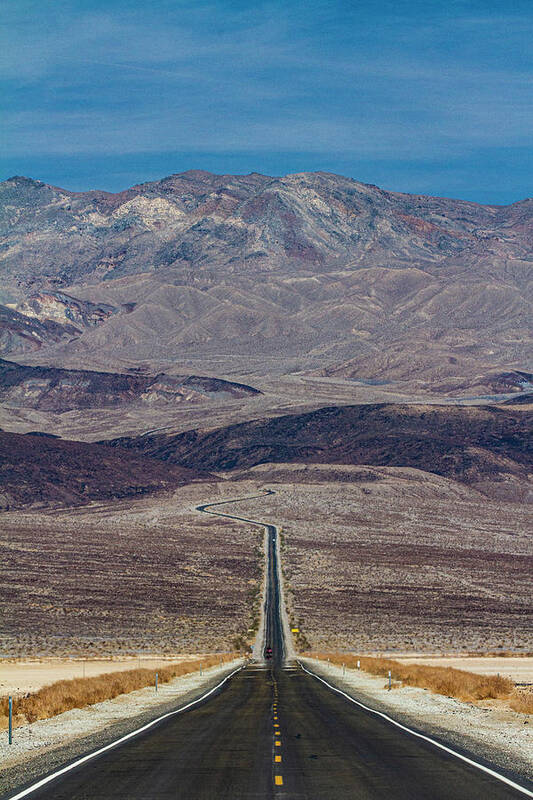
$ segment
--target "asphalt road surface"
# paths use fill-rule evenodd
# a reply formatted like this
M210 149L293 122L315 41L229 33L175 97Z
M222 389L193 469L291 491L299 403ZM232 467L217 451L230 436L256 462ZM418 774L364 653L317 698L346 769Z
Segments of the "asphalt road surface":
M51 800L158 800L174 799L195 800L276 798L320 800L507 800L533 794L506 784L398 728L329 689L295 663L285 661L284 631L281 622L275 527L264 523L267 530L269 563L265 609L265 631L264 652L271 648L273 658L246 666L203 703L156 726L59 777L26 796ZM207 505L198 509L214 514Z

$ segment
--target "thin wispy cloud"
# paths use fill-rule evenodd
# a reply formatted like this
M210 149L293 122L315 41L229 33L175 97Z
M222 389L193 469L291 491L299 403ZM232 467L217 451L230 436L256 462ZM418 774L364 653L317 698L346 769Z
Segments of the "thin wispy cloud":
M91 179L110 189L121 188L107 178L109 158L139 154L134 179L144 180L143 164L149 169L145 154L158 154L164 172L172 172L184 165L209 167L226 153L234 171L241 152L242 170L277 165L282 172L291 153L299 171L306 152L310 170L323 163L360 178L361 163L380 163L379 175L412 175L409 185L390 188L414 188L417 173L427 192L430 164L436 178L432 193L447 193L467 167L473 192L484 186L489 171L508 157L508 170L515 170L515 200L530 192L530 132L533 124L531 42L533 15L530 3L517 2L511 7L495 1L417 2L339 2L244 3L221 0L205 3L155 1L151 4L73 0L44 5L28 0L18 0L5 6L0 65L4 103L2 143L4 176L35 164L34 176L52 180L57 159L62 158L74 177L76 157L85 163L75 182L78 189L92 159ZM51 166L44 177L35 171L48 162Z

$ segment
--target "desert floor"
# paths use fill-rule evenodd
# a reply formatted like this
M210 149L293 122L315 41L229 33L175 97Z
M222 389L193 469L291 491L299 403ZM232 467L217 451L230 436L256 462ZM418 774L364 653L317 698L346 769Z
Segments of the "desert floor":
M156 670L161 666L190 658L201 658L201 654L178 654L165 656L144 654L140 657L133 656L126 658L92 659L45 658L38 660L6 660L0 664L0 695L33 692L56 681L84 677L93 677L101 674L124 671L138 667ZM518 683L533 683L533 657L464 656L458 657L412 655L397 657L400 662L450 667L488 675L500 674Z
M513 503L492 501L459 483L413 469L336 466L262 465L246 473L277 491L274 496L235 505L234 512L255 515L280 524L283 538L282 554L291 615L301 632L300 644L315 649L337 649L363 652L416 653L514 652L524 654L533 651L533 618L530 601L530 578L533 567L533 544L530 536L532 508Z
M215 498L228 487L214 483L183 487L172 496L156 499L93 504L79 508L3 513L0 534L0 561L2 565L0 654L5 657L52 656L108 656L225 651L236 649L235 639L247 635L257 616L263 564L263 535L261 529L196 513L194 505Z
M479 657L464 656L460 657L439 657L430 658L422 656L410 656L408 657L399 657L398 660L404 663L426 664L433 666L451 667L457 669L464 670L484 675L494 675L498 674L509 678L517 683L533 683L533 657L529 656L519 657L514 656L506 657L491 656Z
M225 507L228 512L279 523L282 534L282 559L291 619L302 631L296 642L302 649L337 649L371 653L447 655L507 651L524 655L533 651L533 620L530 604L530 578L533 566L533 545L530 538L531 508L508 502L492 502L475 491L448 479L411 469L378 467L264 465L221 482L189 485L164 498L94 504L75 509L3 513L0 546L3 575L0 600L4 612L0 652L5 657L79 656L92 658L233 650L243 636L251 641L257 620L263 556L261 530L250 525L198 514L193 508L200 503L254 494L262 487L274 488L277 494Z

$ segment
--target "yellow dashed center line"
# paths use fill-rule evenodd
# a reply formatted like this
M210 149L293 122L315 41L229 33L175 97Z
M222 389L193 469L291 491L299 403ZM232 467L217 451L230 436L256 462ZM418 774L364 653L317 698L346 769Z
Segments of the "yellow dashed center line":
M280 736L280 732L279 731L275 731L275 736Z
M283 785L283 780L282 776L278 775L276 775L275 778L275 785Z
M280 763L282 760L282 759L281 755L276 755L275 757L275 761L276 763Z

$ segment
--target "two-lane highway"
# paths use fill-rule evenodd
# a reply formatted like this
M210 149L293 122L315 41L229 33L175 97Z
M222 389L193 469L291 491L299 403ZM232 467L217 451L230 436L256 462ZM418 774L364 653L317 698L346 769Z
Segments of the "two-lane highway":
M268 557L262 640L262 654L272 649L272 658L247 665L204 701L182 713L162 719L158 724L55 778L40 788L29 788L13 797L53 800L159 800L182 798L189 800L229 800L275 798L318 800L503 800L533 796L533 791L503 776L492 775L431 742L398 727L371 710L359 706L303 670L297 662L287 660L279 575L277 529L273 525L212 511L219 503L198 507L199 512L216 513L265 527Z
M271 490L267 490L260 495L256 495L235 500L197 506L198 511L232 519L254 525L259 525L264 528L266 537L265 547L266 557L266 576L264 604L262 614L262 624L256 644L256 657L265 661L270 667L279 666L283 663L287 654L287 646L290 635L287 626L283 624L284 617L282 606L279 555L279 533L276 525L226 513L211 511L215 507L265 497L275 493Z

